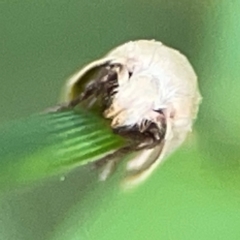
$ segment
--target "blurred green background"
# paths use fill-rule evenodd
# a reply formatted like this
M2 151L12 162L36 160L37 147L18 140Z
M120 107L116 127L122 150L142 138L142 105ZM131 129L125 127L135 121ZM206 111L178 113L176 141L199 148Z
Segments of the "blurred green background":
M240 60L240 27L239 23L240 9L240 0L181 0L138 0L106 1L68 0L36 1L28 0L16 1L0 0L0 97L1 107L0 122L2 123L38 112L56 103L63 83L68 76L81 66L100 56L113 47L127 41L141 38L156 39L185 53L193 65L199 77L199 83L203 98L199 116L194 132L184 146L171 156L165 164L154 173L148 181L133 191L126 193L120 191L118 184L123 174L122 170L106 183L99 183L95 173L86 167L79 168L66 175L65 181L60 181L60 176L28 187L5 193L0 199L0 240L41 240L110 239L117 240L122 239L141 240L145 239L162 240L210 240L240 239L240 171L239 167L240 147L240 113L239 108L240 76L239 72Z

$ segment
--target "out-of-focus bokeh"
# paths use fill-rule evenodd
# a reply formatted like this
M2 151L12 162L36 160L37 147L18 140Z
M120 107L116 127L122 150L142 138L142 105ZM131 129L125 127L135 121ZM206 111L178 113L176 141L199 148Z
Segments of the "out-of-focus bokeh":
M188 56L197 73L203 98L198 120L193 133L182 147L169 158L151 177L148 181L133 191L126 193L120 191L119 182L123 176L124 168L107 182L99 183L95 172L88 168L83 167L69 173L63 178L58 177L2 195L0 199L0 240L71 240L80 239L93 240L122 239L141 240L145 239L184 240L190 239L199 240L236 240L240 239L240 171L239 166L240 150L240 113L239 108L240 76L239 72L240 60L240 27L239 22L240 4L238 0L227 1L221 0L157 0L89 1L85 0L51 1L13 1L1 0L0 5L0 98L1 106L0 123L30 115L57 103L62 85L67 77L84 64L101 56L110 49L126 41L143 38L159 40L170 46L178 49Z

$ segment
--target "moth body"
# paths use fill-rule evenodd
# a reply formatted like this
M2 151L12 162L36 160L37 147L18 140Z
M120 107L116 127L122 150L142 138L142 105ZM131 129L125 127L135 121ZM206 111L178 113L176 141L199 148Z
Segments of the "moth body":
M111 126L116 133L129 137L135 144L135 150L139 150L127 165L128 172L135 172L129 177L132 179L141 179L149 173L185 140L187 134L191 131L193 123L197 115L199 105L201 100L201 96L198 88L197 77L191 65L185 56L178 51L153 40L140 40L126 43L112 50L103 58L91 63L74 75L68 82L65 89L65 100L77 104L87 100L86 107L90 109L99 99L103 107L103 116L111 121ZM109 169L103 172L107 172L115 164L107 164Z

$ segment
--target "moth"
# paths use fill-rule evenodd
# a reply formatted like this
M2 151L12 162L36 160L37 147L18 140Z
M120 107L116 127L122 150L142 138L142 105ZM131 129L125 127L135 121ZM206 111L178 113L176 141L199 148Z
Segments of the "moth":
M165 45L158 41L152 40L139 40L128 42L113 49L102 58L92 62L85 66L68 80L64 88L64 95L65 105L60 106L60 110L71 108L81 105L90 110L96 106L100 106L103 117L109 119L111 127L115 133L123 136L129 139L129 146L122 148L98 161L95 165L103 167L101 175L101 179L106 179L120 159L126 154L133 153L129 159L126 168L128 173L127 182L131 184L139 183L148 177L153 171L166 157L180 146L184 141L187 135L191 131L195 119L196 119L200 103L202 98L198 86L197 77L193 68L185 56L178 51Z

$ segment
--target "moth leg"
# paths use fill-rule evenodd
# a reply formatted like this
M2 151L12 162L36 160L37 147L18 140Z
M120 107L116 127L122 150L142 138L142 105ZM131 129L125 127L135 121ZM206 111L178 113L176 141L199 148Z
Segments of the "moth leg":
M127 167L133 174L143 171L151 166L157 159L160 154L165 141L164 140L165 135L166 131L166 125L162 123L162 126L159 130L159 128L156 124L151 122L150 125L147 123L148 127L147 132L151 137L150 139L146 139L141 145L144 150L133 159L129 162L128 167Z
M126 146L119 149L114 151L114 152L107 155L98 160L97 162L93 163L94 168L100 170L99 178L103 181L107 179L116 169L118 164L123 158L125 156L130 153L134 151L136 151L136 147L132 146Z
M118 134L124 137L129 139L132 143L128 146L126 146L117 150L112 153L105 156L99 160L94 164L95 168L103 169L102 173L100 174L100 178L105 180L115 169L117 165L123 158L125 156L130 153L136 152L147 149L149 150L153 149L157 146L163 141L165 130L160 131L154 123L145 121L144 126L146 131L142 133L139 130L137 126L129 129L128 127L123 127L113 130ZM146 161L146 164L141 167L148 168L155 159L150 161ZM148 128L147 130L146 125Z
M141 146L141 147L136 145L136 146L129 147L125 147L118 150L111 154L110 154L103 158L99 160L95 163L95 167L100 169L100 173L99 177L101 181L103 181L107 179L114 171L116 171L118 165L123 159L126 155L137 151L140 151L145 148L145 146Z
M135 176L141 175L142 173L146 171L153 166L155 162L159 159L160 156L164 145L164 141L162 141L162 142L153 148L151 149L145 149L132 160L128 163L127 167L128 171L128 176L134 177ZM141 160L141 165L140 163Z
M127 165L128 174L127 179L142 177L140 176L145 173L155 165L161 155L165 142L164 138L166 133L166 123L164 118L162 118L161 122L156 123L145 119L139 126L137 125L131 128L127 127L120 127L114 130L116 133L124 137L129 139L133 142L134 146L130 151L133 152L140 151ZM111 164L106 164L107 167ZM109 169L106 167L106 171Z

